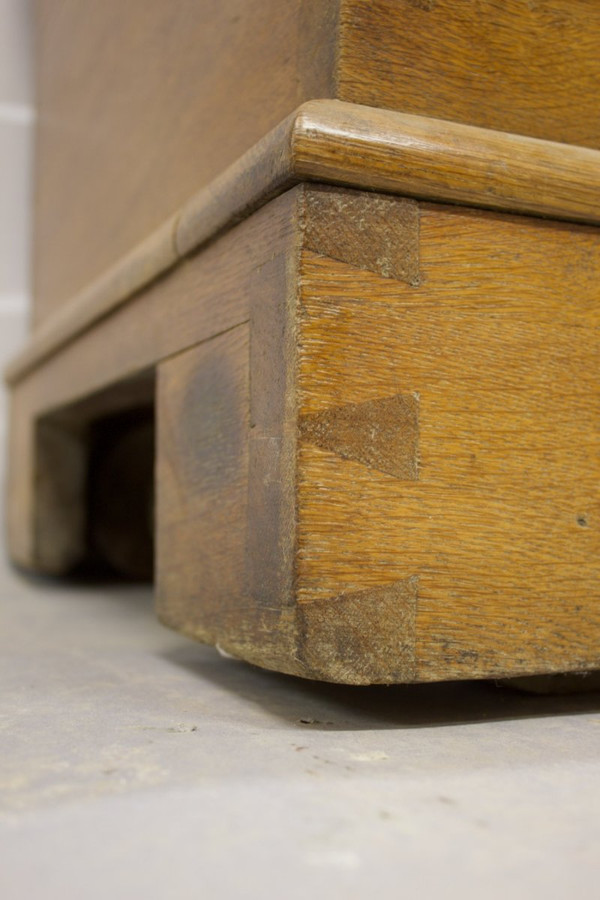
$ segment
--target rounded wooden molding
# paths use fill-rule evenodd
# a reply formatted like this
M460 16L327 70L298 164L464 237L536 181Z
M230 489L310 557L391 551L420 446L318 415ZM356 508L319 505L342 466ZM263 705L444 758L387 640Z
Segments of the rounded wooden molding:
M4 374L9 385L17 383L50 356L120 306L179 261L243 219L277 195L302 182L313 181L367 190L376 190L419 199L458 204L595 225L600 224L600 151L334 100L315 100L305 103L196 195L149 237L41 325Z

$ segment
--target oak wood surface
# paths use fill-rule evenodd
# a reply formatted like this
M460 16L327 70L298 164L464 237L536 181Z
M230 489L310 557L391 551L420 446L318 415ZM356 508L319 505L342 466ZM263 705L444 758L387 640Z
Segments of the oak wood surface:
M14 388L9 517L11 553L23 565L55 571L76 553L80 494L69 500L69 482L35 425L42 414L65 427L56 446L76 432L78 403L103 409L101 390L158 365L159 492L157 585L160 617L173 627L260 665L313 678L362 683L510 676L600 667L598 480L600 395L598 388L600 238L598 228L440 205L342 188L306 185L272 201L72 342ZM41 472L49 490L37 490Z
M260 284L263 297L270 284L279 285L279 258L289 258L295 237L295 192L279 197L226 234L200 254L189 259L127 304L102 318L94 327L69 343L15 386L12 392L12 412L9 487L7 514L11 556L18 564L35 569L44 568L35 523L39 511L35 475L40 449L36 436L36 422L41 416L60 412L60 420L68 430L82 419L118 411L122 399L135 404L140 399L137 389L130 391L127 380L149 372L159 361L250 320L250 300ZM143 385L141 399L147 400L146 377L130 383ZM118 400L109 392L106 402L104 390L118 385Z
M258 664L314 678L355 683L422 681L589 669L600 666L598 479L600 394L598 390L600 237L597 229L428 204L329 187L307 187L295 194L301 253L297 263L290 244L289 275L280 269L273 296L298 292L280 325L259 334L251 320L249 341L258 348L253 360L243 332L167 363L175 411L163 430L164 504L172 513L159 572L159 614L169 625ZM229 434L230 410L235 411L235 437L224 451L212 453L195 432L206 427L180 405L198 379L217 403L218 435ZM235 486L246 532L227 503L221 511L213 481L234 451L240 467L226 484L223 496ZM214 545L215 560L231 538L236 544L230 567L221 584L210 561L205 592L202 560ZM187 476L179 455L195 456L189 448L201 444L211 471L206 479ZM272 307L258 281L250 310ZM295 462L278 467L286 431ZM233 381L241 386L234 403L217 402ZM255 406L258 397L272 423L266 431ZM390 204L386 230L381 230L381 205ZM233 516L235 527L223 526L221 515ZM257 359L270 379L255 375ZM248 493L238 493L246 471ZM277 342L287 332L294 344ZM283 361L283 378L272 377ZM281 417L287 426L271 431Z
M194 191L210 181L303 101L332 94L337 3L326 0L178 0L176 4L154 0L102 0L37 0L37 163L35 237L35 323L40 322L102 274L181 206Z
M39 326L23 353L8 370L8 379L14 382L70 340L124 302L185 255L201 247L281 191L304 178L425 198L446 200L592 222L600 222L600 152L459 125L331 101L313 101L303 105L218 178L190 199L177 216L172 217L121 261Z
M344 676L347 657L373 659L369 649L386 591L401 591L395 607L405 624L413 602L414 645L397 643L396 672L362 670L369 677L428 680L592 668L600 666L600 502L598 462L600 458L598 362L600 355L600 237L599 230L471 210L420 204L419 279L412 283L366 270L352 253L343 261L305 248L301 258L299 322L299 418L320 423L320 431L301 429L298 462L298 523L297 594L300 607L347 624L346 643L338 627L339 675ZM397 417L401 433L385 425L386 403L413 396L419 446L415 449L415 426ZM418 472L391 470L385 460L412 455ZM354 425L353 446L337 424L344 408L350 408ZM339 230L348 246L347 231L365 229L346 217ZM383 629L381 640L390 645L389 630Z
M312 99L335 99L572 144L600 148L600 127L598 113L600 10L595 0L476 0L456 3L451 0L187 0L174 4L161 0L60 1L36 0L37 61L38 65L35 245L35 326L99 280L182 206L194 192L206 186L300 104Z
M589 222L598 222L597 205L599 182L598 151L459 124L449 121L333 101L314 102L303 105L298 112L293 144L296 173L304 178L402 194L416 197Z
M157 410L157 519L160 523L156 560L157 582L157 612L164 622L208 643L217 643L223 631L223 623L232 617L231 630L235 633L243 627L243 619L252 619L252 611L240 611L245 593L248 508L249 352L249 324L245 323L212 340L182 352L161 364L158 370Z
M158 518L169 525L157 529L156 593L158 614L164 623L195 638L218 644L222 649L259 665L301 675L306 669L298 657L297 614L294 591L296 534L295 481L297 435L296 396L296 299L298 291L298 259L302 234L303 188L295 188L257 213L264 216L273 205L287 214L287 227L278 232L254 229L253 278L248 284L249 321L159 365L157 467L159 503Z
M393 0L341 0L337 97L347 101L434 117L561 142L600 148L600 119L598 112L600 73L600 4L592 0Z
M86 2L39 0L39 95L35 336L7 374L13 388L8 530L13 560L52 573L66 570L83 554L90 453L88 423L157 383L158 450L157 593L160 618L177 629L261 665L304 676L359 684L523 675L600 668L599 563L599 314L600 224L600 127L597 112L600 12L592 0L480 0L466 4L440 0L320 0L151 3Z

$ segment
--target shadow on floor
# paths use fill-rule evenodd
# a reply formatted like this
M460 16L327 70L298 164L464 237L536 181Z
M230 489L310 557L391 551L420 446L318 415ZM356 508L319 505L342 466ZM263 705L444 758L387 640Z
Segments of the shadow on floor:
M262 708L270 714L301 729L340 730L424 728L551 716L563 716L600 712L600 692L560 695L537 695L525 693L488 681L450 682L432 684L358 687L315 682L262 670L245 663L219 657L213 649L191 646L167 651L163 658L191 673Z
M220 657L214 648L202 646L164 629L165 641L160 657L198 678L200 692L202 679L258 707L279 720L302 729L339 730L428 728L499 721L600 713L600 691L562 695L541 695L525 693L490 681L446 682L434 684L358 687L315 682L263 670L245 663ZM140 628L156 623L152 602L151 587L106 578L65 581L26 575L27 582L44 588L49 595L56 589L64 599L70 595L79 609L85 600L94 607L118 608L120 628L125 611L132 618L138 637Z

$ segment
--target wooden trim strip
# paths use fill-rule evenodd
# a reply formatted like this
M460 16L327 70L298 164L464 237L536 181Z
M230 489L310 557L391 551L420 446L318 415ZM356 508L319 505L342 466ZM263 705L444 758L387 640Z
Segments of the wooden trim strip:
M322 181L434 200L596 224L600 223L600 151L484 129L435 119L333 101L306 103L297 113L293 149L295 175L300 179Z
M389 192L410 197L562 219L589 224L600 224L600 151L499 132L438 120L331 100L308 101L194 197L180 211L106 273L53 315L37 329L22 352L5 371L8 384L15 384L55 352L111 312L185 256L198 249L275 196L301 181L314 181Z

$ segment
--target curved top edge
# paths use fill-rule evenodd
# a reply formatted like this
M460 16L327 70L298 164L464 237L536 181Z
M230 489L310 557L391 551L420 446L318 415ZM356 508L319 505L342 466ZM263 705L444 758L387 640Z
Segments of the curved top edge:
M318 181L369 190L378 190L431 201L446 202L600 225L600 151L445 121L333 100L311 100L302 105L220 175L191 198L176 214L44 323L5 372L6 382L14 385L62 347L118 307L185 256L190 254L276 196L301 181Z
M470 205L594 224L600 223L600 151L476 127L453 122L330 100L307 102L296 112L292 141L296 177L404 194L430 200L450 201Z

